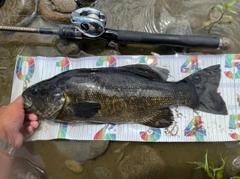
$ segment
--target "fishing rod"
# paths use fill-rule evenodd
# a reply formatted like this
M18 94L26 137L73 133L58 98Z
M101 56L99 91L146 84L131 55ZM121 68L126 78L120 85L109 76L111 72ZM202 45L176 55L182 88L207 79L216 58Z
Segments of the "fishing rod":
M160 45L164 45L172 47L193 48L215 49L226 50L231 47L231 39L224 37L203 36L189 35L176 35L166 34L150 33L133 31L121 30L117 30L113 29L105 28L107 21L107 16L102 12L94 8L88 7L83 7L78 9L71 13L71 25L61 26L57 28L38 28L26 27L4 26L0 26L0 31L24 32L31 33L47 34L58 35L64 38L85 39L89 39L94 40L101 39L107 41L107 43L114 42L118 43L131 44L145 44Z

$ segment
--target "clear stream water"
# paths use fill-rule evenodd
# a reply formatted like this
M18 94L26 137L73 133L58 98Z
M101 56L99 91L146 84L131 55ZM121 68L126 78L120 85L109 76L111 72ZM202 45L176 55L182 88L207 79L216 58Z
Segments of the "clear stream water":
M108 18L107 27L122 30L132 30L159 33L165 33L168 24L175 21L180 18L188 22L191 28L192 34L207 35L207 31L201 28L203 22L207 20L207 14L211 7L224 1L216 0L147 0L99 0L95 8L105 12ZM155 149L161 156L165 163L167 170L164 178L181 178L188 179L193 178L194 171L194 167L186 162L189 161L203 161L206 150L207 149L209 153L209 158L218 164L220 155L224 157L227 156L232 160L240 155L238 142L228 143L146 143L130 142L123 151L125 156L133 150L142 145L148 145ZM5 105L9 103L11 94L12 78L15 60L17 54L28 55L34 55L53 56L61 55L55 48L52 37L37 35L28 36L28 35L17 34L15 38L18 37L19 41L14 41L11 34L5 34L0 36L1 40L0 45L0 82L1 86L0 93L0 105ZM51 141L38 141L34 142L28 142L23 145L34 155L40 155L45 165L44 170L47 176L54 179L57 178L101 178L93 173L94 169L99 166L103 166L109 170L112 174L112 178L120 178L117 168L119 154L114 154L113 151L124 145L124 142L110 142L109 147L105 153L96 159L86 162L83 166L83 172L79 174L72 172L64 167L65 156L61 155ZM239 27L240 21L239 15L234 15L234 20L232 24L228 25L218 25L213 28L212 34L216 35L229 37L233 39L234 45L231 49L225 52L203 50L199 51L193 50L193 52L206 53L239 53L240 45ZM149 55L153 52L161 54L174 53L169 49L164 47L145 45L131 45L129 46L119 46L119 50L121 55L132 54L145 54ZM96 55L103 54L104 50L104 45L100 45L95 42L90 43L85 43L83 50L88 53ZM240 3L238 0L234 8L240 15Z

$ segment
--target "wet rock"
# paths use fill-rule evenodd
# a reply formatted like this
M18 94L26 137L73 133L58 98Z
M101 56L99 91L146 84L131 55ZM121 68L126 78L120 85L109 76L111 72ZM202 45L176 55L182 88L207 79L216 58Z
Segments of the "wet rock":
M222 155L223 158L226 157L226 161L224 169L224 178L229 178L235 176L240 173L240 158L239 141L233 141L231 142L225 142L225 144L228 148L228 149L225 154L224 152Z
M26 159L35 165L41 168L45 168L45 165L43 160L41 156L39 155L35 155L37 156L32 155L29 150L25 147L22 147L16 151L15 156L22 158L25 158Z
M46 20L60 22L64 22L64 23L68 22L69 24L71 17L71 13L77 9L79 8L74 0L40 0L39 5L39 11L43 18ZM93 3L95 1L91 0L84 0L82 3L86 6L87 6Z
M61 53L68 56L73 56L77 55L81 51L81 47L82 45L80 41L81 40L74 40L70 39L62 38L57 37L56 42L56 47L60 53Z
M191 28L190 23L186 17L176 17L176 20L173 22L169 23L169 24L166 28L166 33L168 34L185 35L192 35L192 31Z
M111 179L113 178L112 175L111 171L107 168L103 166L99 166L95 168L94 169L93 171L94 175L94 179Z
M119 148L113 151L114 153L118 153L123 152L123 150L131 143L129 142L124 142L118 147Z
M16 1L6 0L2 7L0 9L0 21L1 25L10 25L14 26L18 24L20 26L28 25L29 24L24 22L30 22L29 23L35 18L36 14L35 12L34 14L35 8L35 6L38 1L36 0L24 0ZM22 24L23 21L24 23Z
M65 22L70 22L71 16L71 12L75 10L76 8L76 7L69 12L62 12L56 10L60 8L60 7L64 7L64 3L66 8L66 5L65 1L59 1L58 0L59 4L51 4L53 3L49 0L40 0L39 5L39 11L42 17L46 20L61 22L67 23ZM67 7L71 7L66 9L71 9L70 8L72 7L71 3L72 4L76 6L76 3L73 1L66 1L68 6Z
M165 174L166 168L165 164L163 160L159 154L153 149L148 146L144 145L139 147L134 150L124 158L123 159L120 163L118 167L118 169L122 177L122 178L127 179L137 179L142 178L140 179L157 178L161 178Z
M117 164L118 163L122 160L124 156L124 152L121 152L116 159Z
M228 155L226 159L226 162L224 170L224 176L225 178L229 178L234 176L238 174L239 172L240 174L240 153L239 151L237 155L237 153L235 154Z
M107 148L109 143L109 141L75 141L61 140L57 140L53 142L61 153L67 157L67 158L75 160L75 161L80 162L86 161L97 157L103 154Z
M31 163L27 160L23 158L19 157L15 157L13 163L9 179L45 179L47 178L42 170Z
M116 50L106 49L99 55L105 56L116 55L121 55L119 51Z
M76 173L81 173L83 170L83 168L81 164L80 163L73 160L66 160L65 162L65 166L70 170Z

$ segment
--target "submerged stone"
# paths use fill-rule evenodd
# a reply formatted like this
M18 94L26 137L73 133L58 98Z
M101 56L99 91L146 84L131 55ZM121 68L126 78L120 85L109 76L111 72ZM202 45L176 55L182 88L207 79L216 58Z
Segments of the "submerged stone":
M140 179L156 178L160 178L164 176L166 169L165 163L164 162L160 155L152 148L146 145L145 145L138 147L125 157L123 158L118 167L118 169L123 179L137 179L142 178Z
M79 162L83 162L98 157L104 153L108 146L109 142L110 141L75 141L61 140L57 140L53 142L61 153L67 157L67 158L72 159Z
M93 171L94 175L94 179L112 179L113 177L111 171L107 168L103 166L99 166L95 168L94 169Z

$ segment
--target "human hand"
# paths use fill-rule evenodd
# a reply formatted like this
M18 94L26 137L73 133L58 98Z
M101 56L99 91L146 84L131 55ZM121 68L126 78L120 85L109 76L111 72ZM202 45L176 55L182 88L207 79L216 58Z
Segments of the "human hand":
M19 96L16 100L7 106L4 106L0 107L0 139L4 140L11 144L17 149L21 147L24 139L30 136L39 125L36 114L30 113L25 113L23 105L22 96Z

